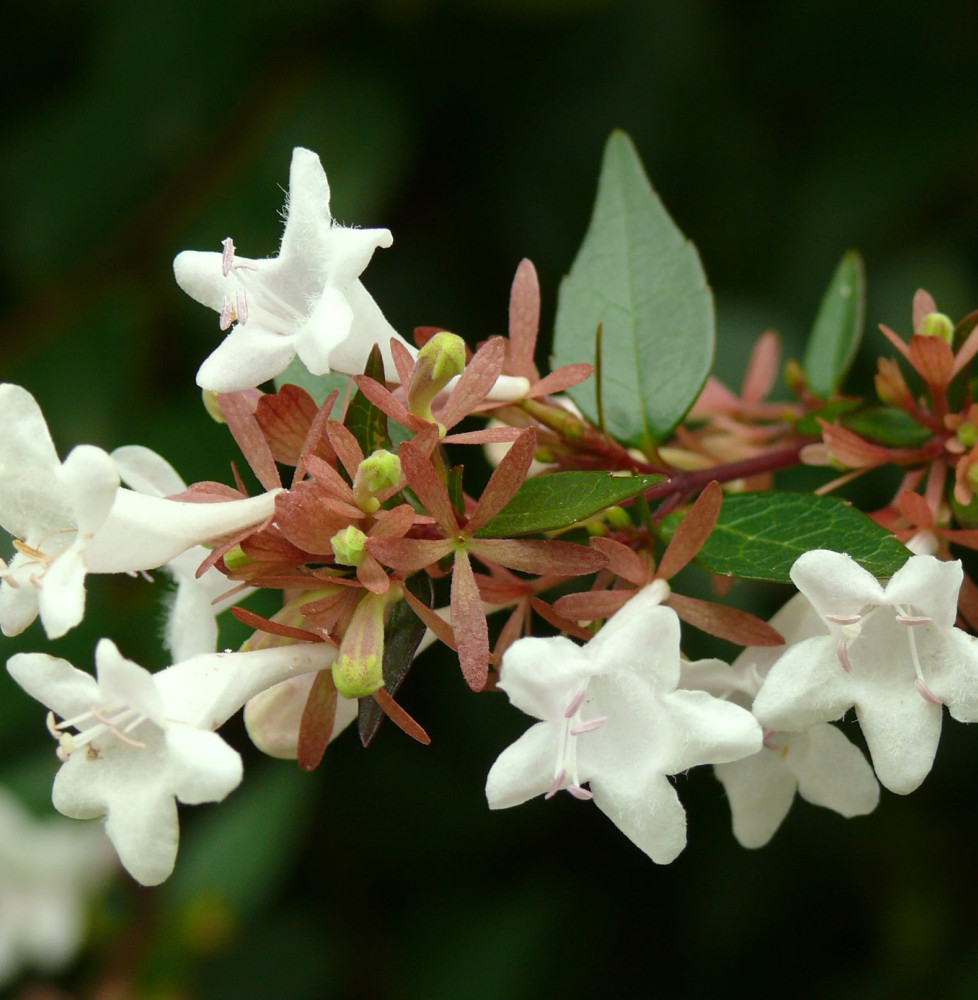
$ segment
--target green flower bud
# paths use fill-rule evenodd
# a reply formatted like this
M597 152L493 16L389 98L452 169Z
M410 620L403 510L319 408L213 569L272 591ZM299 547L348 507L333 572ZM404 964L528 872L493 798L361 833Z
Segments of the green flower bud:
M353 524L335 534L330 541L333 550L336 563L340 565L357 567L362 563L366 553L366 534Z
M408 392L408 405L411 412L425 420L434 421L430 405L451 379L464 372L466 357L465 342L457 335L445 331L435 335L420 349Z
M374 452L360 463L353 482L353 492L356 504L367 514L372 514L381 506L375 495L397 486L401 476L401 464L398 456L388 451L381 449Z
M240 545L236 545L225 554L224 558L224 562L228 570L234 570L250 564L254 561L250 557L246 555Z
M972 424L968 423L964 423L957 429L956 434L957 439L969 450L978 444L978 429Z
M365 697L384 686L382 670L384 650L384 615L387 604L392 598L392 594L375 594L367 592L359 601L341 642L339 654L332 668L333 680L338 692L344 697L350 699ZM401 596L398 588L393 588L396 592L394 599Z
M925 316L916 331L919 336L939 336L949 344L953 346L954 324L948 316L942 313L934 312Z

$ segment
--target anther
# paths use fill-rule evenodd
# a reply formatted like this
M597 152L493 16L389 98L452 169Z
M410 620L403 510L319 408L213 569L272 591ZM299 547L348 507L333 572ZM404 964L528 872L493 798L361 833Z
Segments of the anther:
M223 276L227 277L232 269L234 260L235 246L231 237L227 237L222 242L223 251L222 256L222 268Z
M774 741L775 730L764 730L762 743L764 747L773 750L780 749Z
M847 673L851 672L852 666L848 654L848 649L847 644L844 640L840 640L837 646L837 652L838 658L842 666Z
M932 623L932 618L924 615L917 616L905 615L900 614L895 616L895 620L899 623L910 627L928 624Z
M607 720L607 716L601 716L583 723L580 726L570 729L570 734L575 737L593 731L604 725Z
M586 696L586 689L580 692L572 701L564 713L566 719L570 719L580 708Z
M235 310L230 295L225 294L219 318L219 326L222 331L228 330L235 321Z
M239 324L243 325L247 322L248 316L248 311L247 296L244 289L238 289L236 294L237 306L236 317Z
M862 616L857 614L855 615L826 615L826 620L831 623L843 626L849 626L857 624L861 621Z
M566 769L562 769L555 778L553 784L548 792L544 796L545 800L548 800L554 796L562 787L567 775Z
M922 679L918 678L915 682L914 686L920 696L926 701L931 704L939 706L944 703L936 696Z
M583 801L587 801L593 799L593 793L583 787L575 785L571 785L566 790L576 799Z

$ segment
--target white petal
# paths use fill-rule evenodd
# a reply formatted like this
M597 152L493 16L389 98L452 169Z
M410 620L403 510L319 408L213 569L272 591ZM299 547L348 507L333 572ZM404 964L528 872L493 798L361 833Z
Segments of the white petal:
M786 743L788 750L784 760L798 779L800 794L809 802L832 809L846 817L867 814L875 809L879 799L879 787L871 767L859 749L852 744L838 728L828 724L819 724L803 733L792 734Z
M885 602L883 587L873 576L847 555L827 550L812 550L805 553L796 560L790 571L791 578L800 591L806 595L821 616L835 615L844 616L858 613L866 604L880 604Z
M701 764L727 762L755 753L761 748L762 731L754 716L746 709L701 691L680 691L663 696L664 712L660 724L669 728L671 740L659 764L665 774L675 774Z
M375 250L379 248L387 248L392 245L393 237L389 230L381 228L371 229L362 229L334 226L330 230L323 246L325 268L329 275L330 283L340 289L344 289L358 279L368 264Z
M137 445L116 448L111 454L119 469L122 480L130 488L138 492L154 496L164 497L182 492L185 488L185 483L170 463L149 448Z
M486 792L489 809L501 809L518 805L538 795L544 794L553 786L554 780L553 772L557 749L556 732L551 724L541 722L534 725L515 742L503 751L493 765L487 777Z
M345 289L346 299L353 311L353 320L346 338L336 345L330 352L329 363L331 371L349 374L362 373L368 356L374 344L379 345L384 363L385 376L388 380L400 381L390 351L390 339L396 339L413 356L417 356L417 349L403 339L388 322L370 294L359 280L354 282Z
M330 370L330 359L332 351L349 336L354 317L353 309L342 291L331 284L326 284L309 318L297 329L294 342L294 351L313 375L327 374ZM372 344L367 346L368 352Z
M946 704L953 719L962 722L978 722L978 640L954 627L942 635L940 643L929 644L925 642L919 643L922 666L926 682L935 695Z
M815 724L840 718L854 703L851 675L845 671L838 658L836 640L831 637L815 637L801 642L789 648L771 669L754 701L753 712L764 728L780 731L802 731Z
M606 774L591 780L590 787L594 794L594 802L630 840L658 864L669 864L681 853L686 843L686 815L675 790L665 777L659 774L649 775L647 784L637 787L626 781L621 781L621 775Z
M158 726L163 724L164 703L152 676L145 668L122 656L115 644L111 640L102 638L97 645L95 653L100 699L106 706L123 705L154 721Z
M0 629L6 637L20 635L34 620L38 613L38 589L26 580L15 587L5 579L0 585ZM18 560L22 563L28 558L19 552L11 562L11 566L16 566Z
M627 670L637 672L658 691L674 691L680 681L680 624L675 611L659 604L657 588L646 587L608 620L595 638L588 643L587 648L596 673Z
M68 661L43 653L17 653L7 661L7 669L16 682L31 696L46 706L62 719L67 719L89 710L99 699L98 685L94 677L72 666Z
M117 466L110 456L101 449L90 445L80 445L72 450L65 461L59 475L70 501L74 515L74 522L81 536L91 535L100 527L107 517L120 482Z
M129 572L158 568L193 546L231 536L261 523L274 513L275 491L239 500L195 503L170 500L141 494L123 488L118 491L111 511L105 523L86 547L86 562L90 572L106 573Z
M178 815L174 798L169 790L154 783L132 786L124 804L120 802L109 810L106 820L106 831L116 850L123 865L138 883L148 886L158 885L169 877L175 865L179 839Z
M516 707L538 719L550 719L560 717L571 701L586 685L594 671L585 650L566 637L556 636L547 638L525 637L517 640L504 653L498 687L505 692Z
M215 733L175 722L166 728L166 738L172 790L179 801L187 804L220 801L240 783L244 771L240 755Z
M808 638L825 635L831 630L805 595L799 592L795 595L773 615L768 623L785 637L785 646L746 647L731 665L741 676L763 679L777 660L783 655L790 646Z
M281 243L280 256L289 259L300 258L325 237L332 223L330 212L330 190L326 175L318 155L307 149L296 147L293 151L290 168L289 187L285 228Z
M758 848L769 842L789 811L797 788L797 780L785 763L779 751L763 748L758 753L737 761L715 765L715 772L725 789L731 809L734 835L740 844L747 848Z
M49 639L59 638L80 623L84 616L85 600L85 581L86 569L81 547L72 546L59 555L46 571L37 592L37 602L41 620Z
M920 612L932 618L936 626L943 628L951 628L956 620L958 595L963 578L963 571L960 561L941 561L930 555L914 555L895 574L885 589L886 600L895 605L911 605Z
M240 285L233 273L227 276L223 274L223 255L218 252L184 251L176 256L173 262L174 276L179 287L196 301L218 312L222 309L225 295L230 295L233 299Z
M289 365L296 353L296 341L293 333L283 334L272 331L253 321L246 324L238 324L202 364L197 373L196 382L202 388L221 393L240 391L256 387L280 374Z

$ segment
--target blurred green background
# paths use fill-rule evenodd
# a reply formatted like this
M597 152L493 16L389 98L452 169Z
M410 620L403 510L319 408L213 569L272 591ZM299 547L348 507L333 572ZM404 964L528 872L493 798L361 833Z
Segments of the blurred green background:
M523 255L539 268L549 332L559 278L569 267L588 221L603 142L614 126L629 130L666 205L699 249L719 303L718 371L738 382L751 340L776 326L796 356L837 258L852 245L867 258L868 320L908 331L912 292L923 285L953 317L978 305L978 89L974 84L978 8L966 0L887 5L849 0L336 0L328 1L43 0L6 20L0 74L0 378L25 385L41 402L62 455L75 443L146 444L167 456L187 479L225 478L234 449L201 410L193 374L220 337L215 316L185 297L172 282L170 260L181 248L216 249L229 233L244 256L273 253L292 146L319 151L333 188L333 214L344 223L391 228L396 243L375 256L365 282L398 330L438 323L475 341L505 329L509 282ZM690 846L670 868L654 867L595 809L562 797L491 815L482 787L490 762L528 723L500 697L471 697L450 661L431 655L412 674L403 698L435 738L427 750L386 729L366 753L347 735L315 776L249 754L246 782L223 806L184 810L185 830L176 878L158 891L119 882L95 920L91 954L58 981L79 996L93 995L107 964L132 995L155 997L434 998L753 995L768 991L800 997L973 996L978 986L978 824L973 779L978 733L949 723L932 776L906 801L885 793L875 815L851 822L799 802L770 847L749 853L733 842L721 788L706 768L676 780L690 817ZM128 656L154 668L165 664L152 589L127 579L92 578L85 625L49 647L38 625L3 650L46 648L88 667L97 637L110 634ZM0 676L0 776L42 803L55 765L38 706ZM866 385L882 340L869 334L853 385ZM230 727L229 738L246 751L243 729Z

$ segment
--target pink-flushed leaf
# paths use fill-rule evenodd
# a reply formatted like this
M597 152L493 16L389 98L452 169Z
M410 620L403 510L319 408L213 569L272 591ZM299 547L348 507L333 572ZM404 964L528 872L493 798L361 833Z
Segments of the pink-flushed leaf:
M637 586L641 586L650 582L655 568L649 559L645 558L628 546L609 538L595 537L590 540L590 546L605 554L607 561L607 568L616 575Z
M315 483L304 482L289 491L276 496L276 520L279 528L286 539L308 553L333 557L333 550L330 543L333 536L350 524L351 518L336 509L337 502Z
M398 376L401 385L409 385L416 362L414 358L408 350L399 340L392 338L390 342L391 354Z
M449 623L421 601L405 586L404 591L404 598L418 617L435 636L441 642L454 651L457 651L454 633Z
M978 550L978 529L946 529L940 533L948 542L968 548Z
M307 433L300 450L300 459L296 465L293 484L300 482L305 476L306 463L313 457L317 458L330 465L335 464L336 456L325 434L325 427L339 394L338 390L334 390L327 397L316 413L309 426Z
M304 642L324 642L322 636L308 630L292 626L269 619L249 610L239 606L231 607L231 612L234 617L250 628L269 634Z
M306 466L308 473L332 495L353 505L353 493L349 484L333 465L315 456L309 456L306 460Z
M450 429L468 415L484 400L495 384L501 374L505 357L505 341L499 337L494 337L480 347L461 375L458 382L450 394L447 403L439 415L439 420L443 426Z
M312 397L301 387L291 384L285 384L275 393L265 394L259 400L254 415L274 458L278 462L292 466L296 465L302 452L304 443L310 427L319 409Z
M274 458L255 416L255 407L246 393L237 392L218 395L218 402L232 436L251 467L256 477L266 490L280 488L282 484Z
M565 595L554 602L554 609L561 615L573 621L587 621L607 619L627 603L639 591L636 589L618 589L614 590L588 591Z
M373 593L385 593L389 590L390 582L387 574L380 564L374 557L367 553L357 569L357 577L359 581L365 588Z
M404 442L398 452L403 474L423 505L427 513L432 516L443 533L449 536L457 534L459 530L458 522L446 487L431 462L417 447L413 442Z
M242 543L242 550L249 559L261 562L293 564L304 562L306 553L290 542L276 529L269 529L263 532L251 536Z
M906 344L894 331L884 324L879 324L879 330L904 357L909 362L913 364L909 349Z
M596 550L573 543L546 539L471 539L470 551L481 559L519 571L542 575L556 575L577 576L593 573L606 566L606 557Z
M784 644L784 637L765 621L739 609L677 594L672 592L663 603L673 609L683 621L710 634L744 646L776 646Z
M376 406L389 417L405 427L415 430L420 430L425 423L415 416L385 387L367 375L357 375L354 379L358 388L365 398Z
M517 604L512 610L500 630L493 648L493 655L498 663L501 660L506 651L515 641L523 636L527 628L528 608L525 604Z
M911 338L909 347L911 362L914 368L929 385L941 389L947 386L951 379L954 366L954 356L951 348L943 338L938 336L924 336L916 335Z
M531 597L530 602L531 608L547 622L567 635L572 636L586 642L593 638L593 634L580 626L576 622L558 613L554 607L536 597Z
M586 363L571 363L556 370L534 384L527 397L539 399L549 395L560 393L585 381L593 375L595 371L593 365Z
M952 378L956 376L975 356L978 351L978 326L977 324L967 337L955 356L954 364L952 370Z
M338 588L336 592L315 599L301 606L300 610L309 625L331 632L341 623L346 623L363 593L359 588L349 588ZM322 588L324 581L317 580L317 588Z
M388 510L379 510L375 516L376 520L369 533L371 537L403 537L415 523L416 516L412 507L405 503Z
M912 308L912 319L914 331L917 331L927 316L938 311L936 303L930 293L923 289L919 289L914 293Z
M534 362L540 315L540 290L536 269L529 259L524 258L518 266L511 289L509 309L509 338L505 370L508 374L524 376L532 382L538 381L539 373Z
M931 529L934 525L934 516L930 506L922 495L906 489L897 497L897 505L900 512L909 523L923 529Z
M368 537L366 544L367 551L385 565L408 575L433 565L453 550L453 544L450 540Z
M718 481L713 481L704 489L677 528L660 561L656 576L664 580L669 580L688 564L702 548L717 523L723 499L722 489Z
M300 768L306 771L313 771L321 762L333 731L338 700L338 695L330 670L323 670L317 674L310 689L302 715L299 728L297 761Z
M391 721L406 734L423 745L430 745L431 739L427 733L392 697L385 689L381 688L373 693L372 697Z
M523 431L503 457L491 476L483 492L476 511L466 524L466 533L471 534L476 533L498 514L511 500L525 480L536 450L536 435L534 429L530 428Z
M842 426L829 424L820 420L825 444L831 456L847 467L852 469L871 468L887 464L916 464L922 460L921 449L889 448L869 442Z
M337 421L331 420L326 423L327 436L339 460L352 480L355 476L357 471L364 458L362 450L354 434L342 424Z
M742 388L742 399L747 404L759 403L766 399L773 387L777 377L780 365L781 347L780 338L776 331L770 330L763 333L755 343L750 356Z
M220 542L216 541L212 542L214 546L202 562L194 576L199 579L208 570L220 562L229 551L241 544L252 535L260 533L270 526L271 518L263 524L241 532Z
M466 681L474 691L481 691L485 686L488 674L489 650L488 628L482 602L467 553L461 551L456 554L452 576L451 601L452 628L455 636L461 670Z
M448 435L443 440L445 444L475 444L508 443L515 441L523 431L519 428L506 426L488 427L482 430Z

